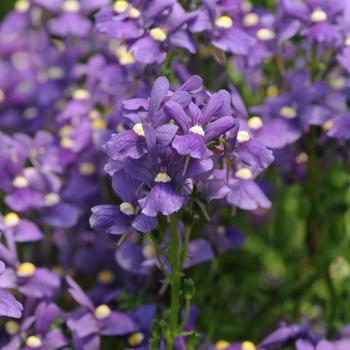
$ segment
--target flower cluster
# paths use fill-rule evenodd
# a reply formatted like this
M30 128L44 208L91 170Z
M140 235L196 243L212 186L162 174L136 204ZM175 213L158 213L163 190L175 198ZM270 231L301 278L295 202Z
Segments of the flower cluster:
M268 350L272 349L321 350L350 349L349 315L340 303L349 293L350 265L347 260L349 223L350 97L350 4L349 0L278 0L274 7L241 0L16 0L13 8L0 20L0 348L6 350L106 349L171 350ZM264 337L280 321L280 327Z

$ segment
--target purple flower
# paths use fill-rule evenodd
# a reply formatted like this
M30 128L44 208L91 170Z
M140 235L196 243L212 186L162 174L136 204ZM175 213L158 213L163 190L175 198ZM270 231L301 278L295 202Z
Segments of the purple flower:
M95 307L89 298L71 277L67 277L67 282L69 286L69 291L75 301L81 305L81 308L70 314L68 318L67 324L73 333L73 341L77 348L99 347L100 340L99 335L110 336L117 336L126 335L136 331L137 329L137 325L129 315L121 312L111 310L109 306L105 304L101 304Z
M154 0L152 1L141 1L138 7L132 3L125 1L117 1L114 5L113 9L108 8L99 12L96 17L96 27L97 31L104 33L110 37L118 39L125 43L127 47L120 52L126 62L133 63L135 60L141 63L148 64L159 64L165 59L166 53L169 49L176 48L183 48L195 54L196 49L194 41L185 26L192 16L185 11L180 4L174 0L160 1Z
M158 222L156 218L147 216L141 213L141 209L138 201L142 195L141 187L142 183L136 179L128 177L127 172L121 170L113 175L113 187L115 191L123 201L119 206L113 205L100 205L92 208L92 215L90 218L90 223L91 227L97 230L117 235L136 230L142 232L146 233L151 231L157 227Z
M184 204L186 197L186 185L191 186L191 179L208 171L212 168L212 161L209 159L201 161L196 159L187 161L176 153L172 148L168 147L164 149L154 148L151 153L138 160L128 159L125 163L124 168L127 173L144 183L149 192L146 196L138 201L142 209L142 213L148 216L154 217L160 212L164 215L169 215L181 209Z
M227 178L227 170L214 170L213 178L208 181L207 186L207 195L210 200L219 199L225 199L230 204L245 210L254 210L260 208L271 208L271 203L264 193L254 181L254 175L251 169L247 167L242 167L237 169L233 175Z
M322 43L332 47L339 46L342 42L342 35L336 23L337 18L345 10L346 1L340 0L336 0L331 2L320 0L306 0L303 2L299 2L292 0L282 0L282 6L287 16L300 20L303 25L305 26L302 32L311 42Z
M190 26L191 31L197 33L206 32L209 36L214 46L226 52L241 55L247 55L249 51L254 45L256 41L255 38L246 33L243 29L237 26L233 17L225 14L225 9L221 7L218 1L214 0L205 1L203 6L196 12L196 17L191 21Z
M214 117L215 113L221 109L224 103L219 93L218 93L211 96L206 107L202 111L195 103L191 102L188 107L188 115L184 110L181 105L173 101L168 102L165 106L166 113L175 120L182 130L182 134L176 135L172 143L172 145L180 155L188 155L193 158L198 159L208 159L213 153L207 148L206 144L210 141L224 134L235 126L236 122L233 116L228 115L217 118Z
M0 315L10 317L19 318L21 317L23 308L22 304L17 301L10 293L5 290L1 288L0 289ZM0 275L4 274L5 269L5 265L1 260L0 262Z

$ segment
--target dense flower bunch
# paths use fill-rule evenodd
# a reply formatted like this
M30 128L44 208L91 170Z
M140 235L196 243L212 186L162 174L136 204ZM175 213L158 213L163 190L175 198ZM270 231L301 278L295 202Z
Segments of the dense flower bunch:
M289 349L304 350L346 350L350 348L349 315L339 303L349 295L350 264L348 260L350 132L350 3L346 0L279 0L273 7L261 1L227 0L17 0L0 24L0 348L6 350L56 349L221 350Z

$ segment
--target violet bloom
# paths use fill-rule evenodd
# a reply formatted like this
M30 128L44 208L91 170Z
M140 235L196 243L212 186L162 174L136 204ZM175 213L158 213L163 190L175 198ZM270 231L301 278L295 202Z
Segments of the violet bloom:
M265 208L267 209L271 207L271 203L264 193L254 181L254 172L248 167L239 167L234 173L228 177L227 170L214 170L212 179L211 177L206 186L206 189L209 200L220 199L225 199L230 204L245 210L254 210L259 208Z
M128 177L127 171L121 170L113 175L113 179L112 181L114 190L123 201L119 206L113 205L99 205L92 208L92 214L90 218L90 224L93 229L117 235L136 230L145 233L149 232L156 228L158 223L157 218L147 216L141 213L141 209L138 200L143 197L140 196L142 183L132 177Z
M124 168L127 173L144 183L149 192L146 196L138 201L142 209L142 213L148 216L155 217L159 212L165 215L170 215L175 212L180 210L184 204L189 190L188 186L192 186L194 178L212 169L213 163L211 159L203 160L192 159L187 162L184 157L178 155L173 149L168 146L167 148L159 149L155 147L151 148L150 153L138 160L129 159L124 163Z
M311 341L303 339L298 339L295 344L296 348L296 350L346 350L346 346L349 344L343 343L343 346L341 343L335 342L334 343L326 340L322 340L317 343L316 345L311 342Z
M324 81L310 82L307 71L301 70L296 70L291 73L289 77L290 81L290 92L267 98L263 105L251 107L251 112L255 114L247 123L251 133L254 133L256 139L266 146L273 149L277 148L281 148L298 140L304 131L308 130L310 125L319 123L319 119L324 120L327 116L331 114L330 110L324 107L322 100L328 91L328 86ZM326 115L320 117L320 106Z
M95 307L90 299L71 277L67 277L67 282L69 286L69 291L73 298L81 307L69 315L68 318L67 324L73 333L73 342L77 348L82 349L88 348L95 349L99 348L100 344L100 335L107 336L120 336L127 335L136 331L138 327L134 321L128 314L111 310L109 306L105 304L102 304Z
M22 304L17 301L10 293L5 290L1 288L0 289L0 315L10 317L19 318L21 317L23 308ZM5 269L5 265L1 260L0 262L0 275L4 274Z
M74 36L81 37L85 37L89 35L92 25L90 21L86 16L90 13L98 9L103 6L105 6L110 2L107 0L55 0L50 3L49 2L40 0L43 7L48 7L48 9L54 12L58 12L60 14L55 18L51 19L48 23L49 29L52 34L62 37Z
M16 288L23 294L28 297L35 298L52 298L58 290L60 286L60 280L57 274L45 268L39 268L29 262L17 264L16 269L8 268L4 274L0 278L0 285L6 288ZM2 253L4 250L2 247Z
M147 133L144 128L149 128L154 130L157 144L164 146L168 145L175 135L178 128L174 125L166 124L164 118L161 118L163 113L162 110L163 104L169 93L169 81L164 77L160 77L154 83L151 92L149 100L141 99L135 99L124 101L123 105L126 113L126 118L132 121L133 125L132 129L115 134L113 134L105 146L106 151L111 160L116 161L123 161L129 157L137 159L143 156L147 151ZM189 95L183 91L183 93L174 93L171 98L177 98L189 100ZM163 119L163 124L161 119Z
M331 47L336 47L342 44L342 34L340 30L342 28L337 25L337 19L343 12L347 2L343 0L326 1L322 0L306 0L303 2L292 0L282 0L282 6L286 15L292 18L295 18L301 21L306 28L301 32L312 42L325 44Z
M286 342L291 340L300 338L307 335L310 328L310 323L306 322L302 324L294 324L290 325L283 323L274 331L269 335L262 340L259 345L259 348L266 348L278 344L282 344Z
M38 348L50 350L57 350L68 345L68 340L61 329L52 327L54 322L64 317L63 313L56 304L43 301L35 309L34 317L28 318L26 324L31 326L32 330L26 329L25 347L20 349L30 350L28 349ZM10 349L10 343L6 346Z
M344 112L327 122L325 122L329 124L324 124L326 127L327 131L327 135L330 137L335 138L341 141L346 141L350 140L350 113L349 113Z
M254 45L256 41L255 38L246 33L243 28L239 28L236 23L236 20L230 16L225 14L225 8L222 8L217 0L204 1L204 5L196 12L196 17L191 21L190 26L191 31L195 33L200 33L204 32L208 34L213 45L226 52L241 55L247 55L249 51Z
M206 143L223 135L235 126L236 122L235 118L229 115L215 118L215 114L223 107L223 101L220 94L216 93L210 97L206 107L202 111L195 103L191 102L188 107L188 113L185 112L181 105L173 101L168 102L165 106L166 113L177 122L177 123L181 128L182 134L176 135L172 143L172 145L180 155L188 155L193 158L198 159L206 159L212 155L212 152L207 148Z
M3 216L3 218L0 214L0 231L4 232L6 237L13 236L14 242L27 242L41 240L43 237L43 235L39 228L33 222L26 219L22 219L16 212L10 212Z
M123 60L132 63L136 60L141 63L148 64L160 63L165 59L167 50L174 48L184 48L192 53L196 50L194 41L185 26L193 15L187 13L176 0L158 1L141 1L138 6L134 6L134 2L120 1L115 2L113 9L105 9L99 12L96 18L96 28L98 32L106 33L107 36L121 40L126 46L123 56Z

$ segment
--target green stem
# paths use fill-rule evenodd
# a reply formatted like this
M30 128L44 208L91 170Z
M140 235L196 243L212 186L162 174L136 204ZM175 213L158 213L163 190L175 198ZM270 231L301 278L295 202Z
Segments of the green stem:
M180 305L181 278L181 242L178 230L177 222L177 218L176 214L170 215L170 252L171 274L170 278L171 282L171 295L170 318L170 335L167 344L167 350L172 350L176 338L178 333L178 328Z
M191 233L192 229L192 226L187 226L185 229L185 238L183 246L183 250L181 258L181 263L180 268L182 267L187 257L188 251L188 246Z
M163 263L161 259L162 250L155 236L151 231L149 234L149 236L155 249L156 255L157 260L159 264L159 266L164 276L167 281L169 278L169 276Z

